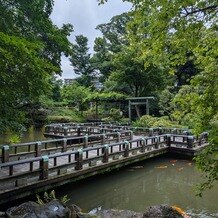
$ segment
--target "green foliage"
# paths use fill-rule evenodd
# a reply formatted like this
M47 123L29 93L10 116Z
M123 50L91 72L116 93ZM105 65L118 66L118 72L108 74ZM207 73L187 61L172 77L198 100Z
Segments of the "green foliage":
M154 66L150 66L145 68L145 62L138 60L138 54L137 50L133 50L128 47L124 47L120 52L115 55L114 59L114 63L115 69L109 78L109 80L116 81L117 85L121 85L125 84L130 92L126 94L128 94L135 97L152 95L155 91L163 89L165 82L165 76L161 70Z
M3 126L0 131L5 131L8 129L15 131L19 131L22 125L26 123L26 113L28 106L39 102L39 96L46 93L51 88L50 79L53 75L61 72L60 65L61 56L63 53L68 56L69 52L70 43L67 38L72 30L72 25L65 25L61 28L59 28L53 24L49 17L52 11L53 4L53 0L47 0L39 1L35 0L31 1L18 1L12 0L6 1L0 0L0 24L1 28L0 35L1 40L0 41L0 122Z
M21 135L13 133L10 134L9 132L10 137L9 135L9 144L15 144L21 142Z
M172 121L171 114L172 112L175 107L172 101L175 96L176 92L174 87L168 86L159 94L159 102L160 114L166 116L168 116Z
M55 195L55 191L53 189L50 193L46 192L44 192L43 199L41 199L41 198L37 193L36 196L37 200L36 202L41 205L43 205L53 200L58 200ZM70 200L66 194L65 196L61 197L60 200L61 203L65 204Z
M78 106L80 110L82 110L83 104L82 104L84 99L91 93L90 89L85 87L86 86L81 86L80 84L75 81L72 84L64 86L61 91L62 98L63 102L65 102L70 106Z
M180 128L183 126L179 125L175 122L170 121L167 117L155 117L148 115L144 115L138 120L133 123L133 126L138 127L147 127L145 128L157 127Z
M183 85L178 92L174 97L171 103L173 104L173 110L171 111L171 115L172 119L177 121L178 122L183 125L187 125L188 127L192 129L196 127L197 122L199 118L198 114L193 112L196 108L195 109L196 102L199 97L199 90L195 87L188 85Z
M48 116L48 122L52 123L55 122L65 123L68 122L84 122L85 120L83 116L79 111L74 108L70 108L62 107L60 108L53 108L51 113Z
M101 92L103 93L96 92L92 92L94 93L90 93L84 100L85 102L100 101L113 101L111 102L115 101L124 100L126 99L126 95L120 94L121 93L111 92Z
M75 41L77 43L73 44L71 57L70 59L71 63L74 68L74 72L80 76L77 80L80 84L85 86L87 87L91 86L93 77L93 69L90 60L91 53L88 53L89 48L88 47L88 38L82 35L77 35Z
M110 74L113 67L112 60L113 55L112 54L109 50L109 47L107 42L105 38L103 38L99 37L95 39L94 50L95 52L91 58L91 63L94 69L99 71L101 75L100 79L101 81L105 81L106 79Z
M122 117L121 111L120 110L115 108L111 108L107 117L103 117L102 120L106 122L113 121L119 121L117 122L121 121Z

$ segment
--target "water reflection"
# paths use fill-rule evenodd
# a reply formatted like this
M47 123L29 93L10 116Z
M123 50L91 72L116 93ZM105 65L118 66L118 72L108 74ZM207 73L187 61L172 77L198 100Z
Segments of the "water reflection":
M140 164L141 167L130 167L117 171L87 180L61 187L61 190L57 190L59 195L63 195L67 194L71 199L71 202L77 204L86 211L89 211L95 208L110 209L108 208L127 209L137 211L143 211L147 206L159 204L177 205L185 210L194 217L215 217L218 215L217 202L218 191L217 186L212 190L206 191L203 198L196 197L194 191L194 185L201 180L200 175L194 167L194 163L186 160L179 160L174 164L169 162L173 159L166 158L156 159L146 161ZM157 168L160 166L165 166L168 168Z
M20 140L21 144L23 142L29 142L41 140L45 140L46 139L43 134L44 132L44 127L42 128L37 128L31 127L24 132L20 135ZM0 135L0 145L3 144L8 144L10 140L11 135L9 134L4 134Z

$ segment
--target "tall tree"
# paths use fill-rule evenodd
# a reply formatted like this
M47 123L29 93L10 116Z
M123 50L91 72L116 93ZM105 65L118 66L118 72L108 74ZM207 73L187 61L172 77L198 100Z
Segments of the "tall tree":
M116 54L121 50L123 46L128 44L128 41L126 37L126 27L128 23L131 19L131 17L130 13L123 13L123 14L112 17L112 18L109 23L101 24L96 27L97 30L101 31L101 32L103 36L95 39L94 50L95 52L91 60L92 60L92 64L94 68L100 72L101 76L101 81L104 82L109 76L113 70L114 68L113 62L114 54Z
M25 121L25 106L38 101L40 95L44 93L50 88L49 82L50 76L61 72L60 62L62 54L68 55L70 51L70 43L67 38L72 30L72 25L64 25L61 29L54 25L49 17L52 11L53 5L53 0L37 0L29 1L5 0L7 1L0 0L0 11L1 15L0 20L0 102L0 122L3 129L0 129L3 131L7 129L14 129L17 125L17 127Z
M94 49L95 53L93 55L91 59L91 63L94 69L99 71L100 73L100 78L101 82L103 82L107 79L111 72L113 68L112 60L113 54L109 51L109 47L107 42L105 38L103 37L97 37L95 40L94 45Z
M112 17L109 23L103 24L98 25L95 29L100 30L103 36L108 44L108 48L110 52L115 53L117 53L122 47L124 45L128 44L128 41L126 37L125 36L127 32L126 29L128 23L131 19L131 14L129 13L121 13L123 14Z
M91 86L93 77L93 68L90 61L91 54L89 53L88 42L88 38L82 35L78 35L75 40L75 44L73 44L73 49L70 60L72 65L74 68L74 72L81 77L78 78L78 82L79 82L86 87Z
M217 47L218 43L217 30L218 14L218 5L217 0L190 0L179 1L175 0L171 1L153 0L128 0L133 3L134 13L134 18L131 24L137 31L133 34L129 33L130 44L134 47L140 44L141 52L140 59L144 60L167 69L173 74L177 67L187 62L187 55L191 50L191 56L189 56L194 62L195 66L199 69L199 73L192 79L192 84L198 87L201 91L200 95L195 99L195 103L191 113L198 113L198 118L195 123L198 131L210 130L210 147L198 160L199 166L205 173L207 180L200 188L210 187L213 182L218 179L218 163L217 159L218 141L217 135L218 129L217 121L218 95L217 59L218 53ZM140 25L146 20L148 25ZM172 49L176 52L168 52L168 48ZM140 43L136 45L136 38L138 43L141 37ZM106 1L102 0L99 3L103 3ZM149 37L144 37L145 34Z

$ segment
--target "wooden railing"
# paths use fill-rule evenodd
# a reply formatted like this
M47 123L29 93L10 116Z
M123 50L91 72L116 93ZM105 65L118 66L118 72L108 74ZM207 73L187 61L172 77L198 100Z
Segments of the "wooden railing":
M166 148L166 136L164 135L162 136L145 138L135 139L108 144L92 147L59 153L16 161L12 161L0 164L0 170L5 173L0 179L0 187L2 188L6 187L9 188L13 188L19 186L24 185L30 182L32 183L47 179L50 177L54 178L60 175L75 171L80 170L84 168L91 167L98 165L102 163L107 163L118 159L122 156L123 157L127 157L141 153L149 152L153 150L159 151L158 149ZM10 180L10 187L8 187L9 183Z
M54 153L61 152L66 152L66 151L80 148L84 148L94 146L107 144L115 142L118 142L126 140L130 140L134 137L132 131L128 130L127 131L115 132L108 133L104 134L94 134L75 137L62 138L58 139L49 140L33 142L25 143L10 145L6 145L0 146L1 151L0 160L2 163L11 161L20 160L26 158L37 157Z
M82 148L75 150L66 150L66 143L68 139L60 140L52 140L55 142L61 142L62 144L60 148L62 152L52 154L42 155L43 149L39 150L48 142L36 142L34 145L36 149L32 153L38 157L30 158L14 161L10 160L7 162L0 164L0 173L1 171L0 186L0 190L8 189L12 189L19 186L23 186L29 183L35 183L41 180L45 180L51 178L55 178L61 175L75 172L79 170L85 169L97 166L103 163L112 163L116 160L124 158L133 157L143 154L157 153L163 149L166 153L170 147L179 147L179 149L194 150L198 147L205 145L207 142L207 133L203 133L199 139L192 136L180 135L171 135L169 134L149 137L135 138L137 139L130 138L127 140L118 140L121 135L117 133L118 136L117 141L112 143L108 141L109 144L101 144L91 147L81 146ZM28 148L34 144L26 143L24 143ZM13 149L22 145L17 146L13 146Z
M190 131L186 129L172 128L164 128L160 127L154 128L132 127L127 125L118 125L113 124L101 123L98 125L94 124L82 123L80 124L73 124L49 125L45 127L45 136L50 137L57 138L71 136L77 136L89 134L96 134L112 132L116 132L126 130L131 130L136 135L150 136L157 135L168 134L191 135Z

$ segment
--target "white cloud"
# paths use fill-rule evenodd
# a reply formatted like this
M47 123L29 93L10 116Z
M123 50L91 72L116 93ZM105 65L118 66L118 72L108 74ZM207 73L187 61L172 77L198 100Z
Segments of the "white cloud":
M88 37L90 50L91 52L94 42L95 38L101 34L95 29L98 24L109 22L112 17L122 13L129 10L132 6L128 3L125 3L120 0L111 0L107 3L103 5L98 6L97 0L54 0L54 7L53 12L51 18L57 26L61 27L63 23L71 23L74 27L74 31L69 38L73 43L75 35L79 35L82 34ZM62 60L62 72L63 70L62 78L71 78L75 77L72 66L70 66L70 63L67 58L63 57Z

